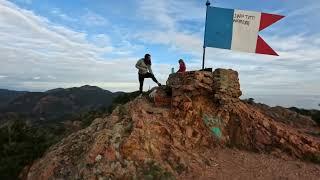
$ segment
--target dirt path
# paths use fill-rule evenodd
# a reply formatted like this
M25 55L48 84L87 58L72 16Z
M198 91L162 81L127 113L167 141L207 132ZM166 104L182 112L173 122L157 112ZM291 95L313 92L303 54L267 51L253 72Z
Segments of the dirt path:
M232 149L217 149L208 157L210 160L210 165L207 169L203 169L200 176L180 176L181 179L201 179L234 180L248 180L267 179L284 180L288 179L307 180L320 180L320 165L315 164L291 159L286 157L278 158L272 155L260 154Z

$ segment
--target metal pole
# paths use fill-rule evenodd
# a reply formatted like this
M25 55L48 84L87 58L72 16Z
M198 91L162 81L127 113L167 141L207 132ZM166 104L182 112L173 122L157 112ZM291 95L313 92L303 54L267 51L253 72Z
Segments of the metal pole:
M202 67L202 71L204 69L205 57L205 52L206 48L207 47L203 46L203 58Z
M205 55L206 45L205 47L206 43L205 41L206 31L207 20L208 12L208 8L210 5L211 4L209 0L207 0L206 5L206 15L205 28L204 37L203 52L203 56L202 69L206 68L204 67L205 65L204 66L205 62Z

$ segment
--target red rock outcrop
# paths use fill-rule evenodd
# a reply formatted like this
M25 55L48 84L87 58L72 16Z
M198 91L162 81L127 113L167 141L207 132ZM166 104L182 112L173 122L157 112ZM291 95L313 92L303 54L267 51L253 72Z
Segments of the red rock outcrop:
M320 153L320 139L306 134L291 126L275 119L254 106L245 103L240 100L241 92L237 72L230 70L218 69L214 72L191 72L183 74L175 74L170 77L167 83L172 87L172 102L174 114L181 117L181 115L184 123L191 119L202 118L207 126L220 141L221 144L258 151L266 152L279 151L283 151L300 158L309 157L318 157Z
M44 157L33 164L27 174L26 179L102 179L106 178L117 179L134 179L149 178L153 179L190 178L215 178L210 168L216 167L215 152L221 148L230 147L265 153L285 153L293 157L302 158L320 158L320 138L309 135L283 122L276 120L264 113L258 108L240 100L241 93L237 72L232 70L218 69L213 72L198 71L175 74L170 75L166 85L172 89L170 93L160 89L152 96L152 100L158 102L157 106L146 97L138 98L128 104L119 106L110 116L104 119L96 119L91 126L68 137L58 144L50 148ZM167 106L171 98L171 106Z

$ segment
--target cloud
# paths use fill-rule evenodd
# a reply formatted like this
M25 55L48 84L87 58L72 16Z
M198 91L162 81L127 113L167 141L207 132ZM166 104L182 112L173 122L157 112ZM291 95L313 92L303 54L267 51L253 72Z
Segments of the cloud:
M299 16L308 16L312 15L314 16L312 12L318 12L320 9L319 2L313 1L309 2L304 2L304 6L291 12L287 15L288 17L295 18Z
M205 31L201 28L192 28L186 27L186 24L190 23L190 26L195 26L203 23L204 18L205 14L205 9L200 7L193 1L174 1L176 0L158 1L153 2L146 0L140 0L139 3L139 7L138 12L143 19L146 28L134 34L135 38L141 41L145 44L154 44L163 45L168 47L174 52L178 52L184 54L189 54L194 56L198 55L202 48L202 32Z
M62 11L58 8L55 8L51 10L51 15L52 13L55 17L56 16L65 21L74 22L78 20L74 18L73 18L66 14L61 12Z
M163 1L156 1L142 0L140 1L139 12L141 13L141 17L152 22L153 22L159 26L164 28L167 29L174 29L175 27L175 20L170 16L169 11L169 5L167 2Z
M104 26L109 25L109 21L104 17L92 11L88 10L87 10L86 14L82 16L82 19L84 23L88 26Z
M30 4L34 1L32 0L17 0L20 2L27 4Z
M182 53L190 54L195 56L199 55L199 53L202 49L202 44L201 35L197 33L192 33L175 31L171 31L171 30L167 31L151 30L152 31L140 32L136 33L136 38L142 41L147 44L158 44L167 46L172 50Z
M98 35L93 35L92 39L91 37L93 43L98 46L101 47L107 47L112 45L111 40L112 39L108 36L104 34L96 34ZM110 50L112 50L111 48Z
M52 24L48 19L35 15L33 12L22 9L7 1L0 1L0 40L2 43L0 45L0 60L1 74L0 83L3 88L34 90L39 91L59 87L67 87L86 84L99 85L104 88L115 91L126 90L134 90L133 84L137 85L136 75L135 62L138 58L127 53L126 57L110 58L105 54L111 55L124 52L123 50L119 51L112 46L110 38L105 34L99 34L94 37L83 32L78 32L60 25Z
M155 1L143 0L138 1L139 7L137 11L141 18L145 20L149 21L149 24L153 25L160 30L169 30L173 31L179 29L179 27L182 27L185 21L202 22L205 16L205 12L203 8L199 7L196 1L182 1L170 0L162 1L164 0Z

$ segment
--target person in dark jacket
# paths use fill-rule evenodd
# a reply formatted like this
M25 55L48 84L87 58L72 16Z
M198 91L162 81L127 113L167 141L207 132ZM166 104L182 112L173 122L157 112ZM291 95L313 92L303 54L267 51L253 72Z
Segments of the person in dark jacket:
M143 91L143 87L145 77L146 78L151 78L158 86L162 86L161 85L157 80L154 75L151 66L151 56L150 54L146 54L144 57L137 61L136 66L136 67L139 71L138 72L138 76L140 87L139 86L140 95Z
M185 72L186 70L186 66L183 60L181 59L177 62L179 62L179 70L176 72Z

